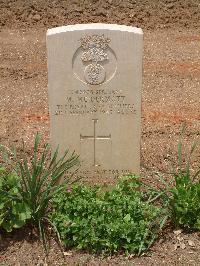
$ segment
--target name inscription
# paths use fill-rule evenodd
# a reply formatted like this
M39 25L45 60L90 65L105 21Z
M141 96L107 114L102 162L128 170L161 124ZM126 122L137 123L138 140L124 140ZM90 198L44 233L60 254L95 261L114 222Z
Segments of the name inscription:
M97 113L110 115L108 114L121 114L123 115L136 114L136 112L134 104L127 101L127 97L123 95L121 90L115 90L107 91L103 89L99 90L71 90L68 94L65 99L65 104L58 104L54 106L54 115L73 115L92 114Z

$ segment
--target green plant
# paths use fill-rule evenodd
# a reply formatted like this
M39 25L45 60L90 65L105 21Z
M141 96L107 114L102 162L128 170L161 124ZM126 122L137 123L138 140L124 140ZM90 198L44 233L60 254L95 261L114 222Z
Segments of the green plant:
M50 217L60 233L62 241L66 247L73 247L90 251L96 253L112 253L122 250L127 253L132 252L136 252L139 254L149 247L155 239L159 230L162 226L162 221L163 217L161 209L144 200L144 195L140 190L140 183L135 176L124 176L119 182L111 191L106 191L101 187L91 187L77 184L55 195L53 202L54 209Z
M186 227L192 229L200 229L200 204L199 206L200 198L200 180L197 179L200 175L200 167L192 174L191 167L191 158L197 147L197 142L193 143L187 159L185 165L183 164L182 153L182 142L181 137L178 146L178 171L173 166L173 174L175 181L175 186L170 189L171 197L169 201L170 206L172 213L172 218L176 226Z
M169 209L169 214L172 221L176 227L180 227L190 229L196 229L200 230L200 179L199 181L200 173L200 168L198 165L196 170L191 171L191 162L192 156L196 150L198 146L198 142L196 140L191 146L189 154L185 161L183 159L183 147L182 138L185 131L185 126L184 126L179 140L178 147L178 163L170 159L172 169L169 174L172 178L171 182L166 182L161 174L158 174L160 179L164 185L164 188L159 190L154 190L155 194L157 193L157 196L162 199L162 205Z
M17 189L17 201L21 202L22 205L27 207L30 212L30 218L29 220L31 224L38 227L42 239L47 252L47 228L46 224L50 222L48 218L48 213L50 209L50 202L53 197L63 189L63 185L73 182L69 178L65 177L63 184L60 183L61 178L64 178L66 171L74 167L78 166L79 162L78 156L74 153L70 154L68 150L58 159L58 147L51 158L50 145L45 143L41 148L40 145L41 138L38 133L35 138L33 154L29 161L25 154L22 158L18 158L15 149L13 152L1 145L2 155L8 166L10 164L17 176L20 177Z
M20 184L20 178L13 172L8 172L4 167L0 167L0 226L8 232L11 232L13 228L19 228L25 225L26 221L31 218L31 213L30 209L27 204L21 201L19 196Z

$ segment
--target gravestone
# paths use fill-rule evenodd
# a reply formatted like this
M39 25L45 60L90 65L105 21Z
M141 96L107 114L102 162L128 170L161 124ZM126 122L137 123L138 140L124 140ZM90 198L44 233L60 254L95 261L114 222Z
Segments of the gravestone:
M48 81L50 116L50 129L51 143L54 150L58 145L62 154L68 147L71 151L75 150L80 156L81 162L81 166L78 174L96 182L112 182L114 178L127 173L139 173L140 167L141 103L142 67L143 34L141 29L127 26L107 24L82 24L78 25L72 25L49 29L47 33L48 67Z

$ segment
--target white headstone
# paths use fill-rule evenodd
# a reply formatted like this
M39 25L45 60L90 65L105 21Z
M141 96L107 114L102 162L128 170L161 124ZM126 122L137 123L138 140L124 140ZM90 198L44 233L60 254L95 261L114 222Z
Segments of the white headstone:
M48 79L51 134L51 142L54 150L58 145L62 154L68 147L71 151L75 150L80 155L81 161L80 174L96 181L105 181L109 182L119 176L128 173L139 173L140 165L141 108L142 66L143 34L142 29L126 26L107 24L79 24L49 29L47 33L48 65Z

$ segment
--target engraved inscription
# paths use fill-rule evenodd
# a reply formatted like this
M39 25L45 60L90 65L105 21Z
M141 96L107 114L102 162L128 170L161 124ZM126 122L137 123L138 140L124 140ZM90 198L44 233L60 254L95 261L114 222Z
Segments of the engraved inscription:
M85 67L84 73L86 82L92 85L98 85L105 81L106 73L104 67L99 63L109 59L108 56L106 52L105 51L108 47L108 43L111 42L109 38L104 37L104 35L98 36L100 35L94 35L90 36L85 36L81 38L81 47L82 47L84 51L80 59L84 62L91 62L90 64Z
M102 178L104 176L113 178L118 178L120 176L127 175L132 173L132 170L126 169L100 169L96 168L95 170L88 170L90 169L80 170L78 171L78 175L89 176L93 178L95 174L96 179L97 178ZM70 175L74 175L74 172L72 172L68 171L67 174Z
M93 166L100 166L100 165L96 163L96 141L99 140L111 140L111 134L110 134L106 136L100 136L96 135L96 124L98 121L98 119L92 119L94 124L93 125L93 135L91 136L82 136L84 135L80 134L80 140L90 139L93 140Z
M103 89L97 90L74 90L69 91L69 95L64 99L64 103L57 104L54 108L54 115L77 115L90 114L94 114L99 113L97 114L112 115L112 114L129 115L136 114L136 109L133 103L128 102L127 97L123 95L121 90L112 90L108 91Z

